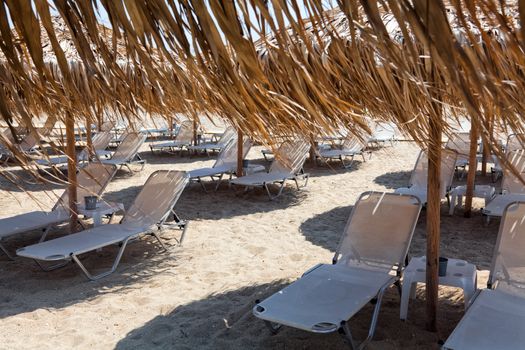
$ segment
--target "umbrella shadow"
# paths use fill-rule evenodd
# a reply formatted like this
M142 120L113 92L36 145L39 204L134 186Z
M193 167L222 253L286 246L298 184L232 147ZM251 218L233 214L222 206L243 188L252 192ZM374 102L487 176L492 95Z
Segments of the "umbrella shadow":
M377 176L374 180L375 183L383 186L389 189L396 189L401 187L405 187L408 185L412 172L410 171L397 171L395 172L390 172Z
M337 207L308 219L301 224L299 229L301 233L309 242L333 252L335 251L339 242L347 221L353 208L353 205L347 206Z
M178 247L176 239L181 235L178 230L166 230L162 235L164 243L171 249L167 252L162 250L158 242L151 237L145 237L127 246L117 270L113 274L96 281L89 281L84 275L76 264L72 263L56 270L46 272L42 270L30 259L16 258L13 262L0 255L0 269L2 276L0 283L0 319L41 309L58 309L95 299L106 293L118 293L133 289L139 289L148 284L155 275L171 269L184 252ZM110 269L120 247L115 245L106 247L100 251L87 253L81 256L82 262L88 270L96 274ZM18 248L37 243L40 234L37 230L11 239L5 244L9 250L13 251ZM56 238L65 234L68 226L64 226L48 235L49 239Z
M177 307L167 314L157 316L142 326L131 331L116 344L115 350L146 348L173 349L330 349L348 349L348 345L337 332L326 334L319 334L289 327L283 327L275 336L268 330L263 321L255 317L252 313L256 300L262 300L286 286L289 282L282 280L277 280L270 283L247 286L234 290L212 295ZM384 296L377 329L372 344L377 344L379 348L406 349L431 348L437 341L437 336L430 333L414 339L414 333L424 333L424 301L417 303L417 316L422 315L416 322L403 322L399 320L399 296L395 288L389 288ZM355 315L348 322L356 339L361 340L366 337L374 305L368 303ZM463 312L461 307L447 300L443 301L455 311L447 313L448 333L461 317Z

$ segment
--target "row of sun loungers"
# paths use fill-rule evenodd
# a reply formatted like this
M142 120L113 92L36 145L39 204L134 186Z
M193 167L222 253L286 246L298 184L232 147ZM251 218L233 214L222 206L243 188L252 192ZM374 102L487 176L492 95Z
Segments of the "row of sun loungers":
M388 288L395 285L400 290L405 262L422 205L427 202L427 169L428 159L425 151L421 151L411 176L409 187L397 189L394 193L365 192L359 198L353 208L331 264L319 264L306 271L300 279L254 306L253 314L264 321L272 332L277 332L282 325L316 333L330 333L338 331L344 335L352 348L362 349L370 342L375 332L383 295ZM34 212L0 220L0 247L8 256L13 257L1 243L4 238L39 228L44 230L40 242L17 250L17 256L34 259L45 269L52 269L69 262L75 262L89 279L95 280L115 272L128 243L144 235L153 235L163 248L167 249L159 235L164 227L176 227L183 230L178 241L182 245L187 224L175 214L174 207L189 180L199 182L205 189L202 179L208 176L219 184L225 174L230 175L230 185L264 188L271 200L281 194L286 181L293 180L299 189L299 180L308 181L308 174L304 173L303 168L311 143L301 139L283 142L276 152L274 160L268 171L236 178L232 178L237 166L237 142L243 142L244 157L251 147L250 140L238 140L234 130L220 142L220 152L216 163L210 168L202 168L187 172L162 170L153 173L119 223L99 226L44 242L50 227L69 220L70 214L67 208L67 190L50 212ZM501 347L520 348L524 341L522 334L525 311L523 288L525 284L525 263L522 252L525 242L525 202L524 187L515 175L505 173L503 187L506 192L494 199L485 207L485 213L502 216L487 289L481 291L472 299L465 315L444 345L445 349L491 349ZM123 140L111 158L91 163L80 169L78 177L79 197L95 194L100 195L115 173L117 166L129 166L145 139L145 135L130 133ZM78 256L115 244L120 246L111 269L97 274L88 271ZM354 339L348 321L370 301L375 304L367 337L359 343ZM455 170L458 166L458 153L449 149L443 149L441 165L441 198L445 198L451 187ZM520 174L525 172L525 156L521 150L509 152L509 159ZM354 149L356 153L348 153L352 158L364 149L363 142L355 137L340 149ZM343 161L345 154L325 153L323 158L338 157ZM269 184L280 184L277 194L271 194ZM209 145L203 145L199 150L214 149ZM491 203L497 204L498 211L490 208ZM171 224L167 221L172 215L174 220Z

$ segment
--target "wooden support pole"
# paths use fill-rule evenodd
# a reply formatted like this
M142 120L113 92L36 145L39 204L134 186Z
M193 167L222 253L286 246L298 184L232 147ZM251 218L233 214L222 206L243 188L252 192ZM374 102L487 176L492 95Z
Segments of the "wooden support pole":
M70 212L70 218L69 227L70 233L76 232L78 228L77 199L77 176L76 172L77 170L75 144L74 117L67 111L65 123L66 131L66 154L68 157L68 161L67 165L68 169L68 205Z
M243 147L243 132L239 129L238 128L238 133L237 140L238 138L237 145L237 169L236 173L237 177L242 177L243 175L243 152L244 154Z
M95 150L93 149L92 138L91 122L89 117L87 117L86 120L86 141L89 154L92 155L94 154Z
M472 202L474 191L476 171L477 171L477 149L478 145L477 143L478 135L477 130L474 124L472 123L470 133L470 139L469 162L469 168L467 176L467 185L466 189L465 202L464 217L468 218L471 216L472 206Z
M426 280L426 302L427 324L427 330L432 331L437 331L437 308L439 279L438 274L438 266L440 235L440 211L441 199L440 190L441 156L441 144L442 130L441 119L431 118L430 123L428 158L427 204L427 225Z
M195 116L193 120L193 144L196 145L198 144L198 127L197 116Z

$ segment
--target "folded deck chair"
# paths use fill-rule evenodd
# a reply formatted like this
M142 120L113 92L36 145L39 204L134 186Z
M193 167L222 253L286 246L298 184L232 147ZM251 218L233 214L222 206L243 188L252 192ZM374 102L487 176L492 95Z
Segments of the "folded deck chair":
M193 122L190 120L184 120L181 124L173 140L154 143L150 143L150 149L153 153L155 150L159 151L170 152L172 153L178 150L181 152L186 149L192 144L193 138Z
M367 141L359 138L357 135L349 134L345 139L342 144L340 149L318 149L318 156L324 160L333 159L338 159L341 161L343 168L349 168L353 165L354 161L354 157L357 155L362 155L363 161L367 162L364 154L364 150L366 147ZM351 157L350 163L345 164L345 158Z
M517 201L525 201L525 187L518 177L511 170L504 170L504 174L502 182L502 193L495 196L482 210L482 214L487 215L487 223L491 217L501 217L505 209L509 203ZM521 177L525 179L525 150L516 150L511 152L510 152L507 159L520 175Z
M457 169L462 169L461 173L458 177L462 179L465 173L466 166L469 166L470 142L470 132L459 132L451 135L446 144L445 148L455 151L457 153L457 157L455 167ZM476 160L476 164L473 165L473 169L477 169L477 158Z
M267 173L257 173L230 180L231 184L243 186L247 189L253 187L264 187L271 201L281 195L286 181L289 179L294 180L298 189L301 189L298 182L299 178L306 180L303 187L307 185L308 179L308 175L301 171L309 152L310 146L309 142L302 140L296 141L286 141L280 146L276 153L276 157L272 163ZM272 195L268 186L275 183L280 185L277 195Z
M395 190L395 193L404 194L410 194L418 197L422 204L426 204L427 200L427 188L428 166L428 160L426 151L422 150L419 155L412 173L408 188L399 188ZM440 192L441 190L440 199L447 197L448 192L451 187L455 170L457 154L455 151L445 149L441 149L441 165Z
M110 132L106 131L107 132L100 132L94 135L92 139L92 146L95 151L98 156L99 152L103 152L108 146L111 140L112 136ZM36 160L37 165L50 166L56 166L64 164L68 164L67 163L69 157L65 155L59 155L55 156L49 156L51 157ZM89 150L87 146L78 154L77 158L77 162L80 163L89 161Z
M22 248L17 250L17 255L35 260L43 269L48 270L59 267L70 261L74 261L91 281L108 275L116 270L127 244L132 240L146 234L154 236L165 250L167 250L159 235L160 231L165 227L176 226L183 230L178 244L182 244L186 228L186 223L180 220L173 210L175 205L188 181L187 173L178 171L159 170L150 175L131 207L127 210L120 224L108 224L99 226L76 233ZM110 270L94 275L89 272L79 259L79 255L115 244L121 246ZM170 214L174 215L175 225L170 225L165 223ZM43 261L56 263L52 266L46 268L40 263Z
M36 211L25 213L10 217L0 219L0 248L10 259L12 257L6 248L2 245L2 241L9 237L29 231L42 228L43 232L40 241L43 241L52 226L58 224L68 221L70 217L70 213L68 207L68 192L66 189L63 194L54 206L51 211ZM101 194L116 172L116 166L112 165L106 165L99 163L91 163L80 170L77 176L78 187L77 192L78 201L82 201L85 196L99 195Z
M231 174L235 172L237 167L237 136L235 136L221 151L214 165L210 168L201 168L192 170L188 172L191 181L200 183L202 188L206 191L205 185L202 180L205 178L210 177L212 181L218 181L214 190L217 190L224 175L229 174L231 180ZM250 138L245 138L243 145L243 160L249 152L252 144Z
M254 315L264 320L271 330L278 330L281 325L289 326L316 333L329 333L342 330L352 346L356 346L351 334L347 321L372 300L376 301L368 336L361 344L359 348L363 348L373 337L381 304L382 295L388 287L399 283L404 267L404 263L422 205L416 197L389 193L365 192L358 199L349 218L334 257L332 265L320 264L307 271L300 279L256 305L253 309Z
M128 133L119 145L116 150L113 154L110 159L101 159L101 162L105 164L113 164L121 168L125 166L132 174L132 169L128 166L131 164L141 164L142 166L141 170L144 168L145 162L140 156L138 152L140 148L146 140L146 135L138 133Z
M208 142L188 147L189 150L194 151L204 151L209 157L209 151L219 151L227 145L233 138L237 137L237 133L234 127L228 127L221 136L217 142Z
M396 125L392 123L376 123L371 136L368 140L368 143L378 147L382 144L390 143L391 146L393 146L395 142L396 133L397 129Z
M506 143L504 147L505 155L508 159L510 152L522 149L525 149L521 141L525 136L525 134L512 134L507 137ZM492 177L492 182L496 182L499 177L503 174L503 170L500 163L499 158L493 155L493 159L494 165L491 169Z
M4 158L7 162L8 159L15 158L17 154L22 154L29 155L35 152L39 144L40 140L40 136L36 130L32 130L18 143L14 143L12 137L5 139L12 144L10 146L4 145L0 150L0 159Z
M487 289L482 290L470 303L469 308L444 345L444 349L465 350L504 349L525 349L525 257L523 253L525 249L525 202L514 202L507 206L500 224L498 236L494 251Z

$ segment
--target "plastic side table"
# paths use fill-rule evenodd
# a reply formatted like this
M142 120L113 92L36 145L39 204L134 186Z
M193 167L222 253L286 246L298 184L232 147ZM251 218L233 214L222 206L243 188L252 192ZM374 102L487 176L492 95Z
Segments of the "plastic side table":
M451 200L450 202L449 215L453 215L455 209L457 205L462 205L463 197L466 193L466 186L462 185L463 186L458 186L453 189L450 193ZM475 185L473 196L476 197L485 199L485 206L495 194L495 189L493 186L485 185Z
M93 219L94 227L102 225L102 217L105 215L112 215L117 212L124 212L124 205L121 203L117 203L101 201L102 202L97 202L97 207L93 210L89 210L85 208L85 204L83 203L77 206L78 213L83 215L86 217L92 217Z
M443 285L457 287L463 289L464 295L464 304L466 309L469 301L474 294L477 288L477 271L475 266L463 260L449 258L447 268L447 275L439 278L439 285ZM406 320L408 311L409 298L415 299L416 286L418 282L424 283L426 279L426 256L412 258L407 266L403 275L400 314L401 320Z

